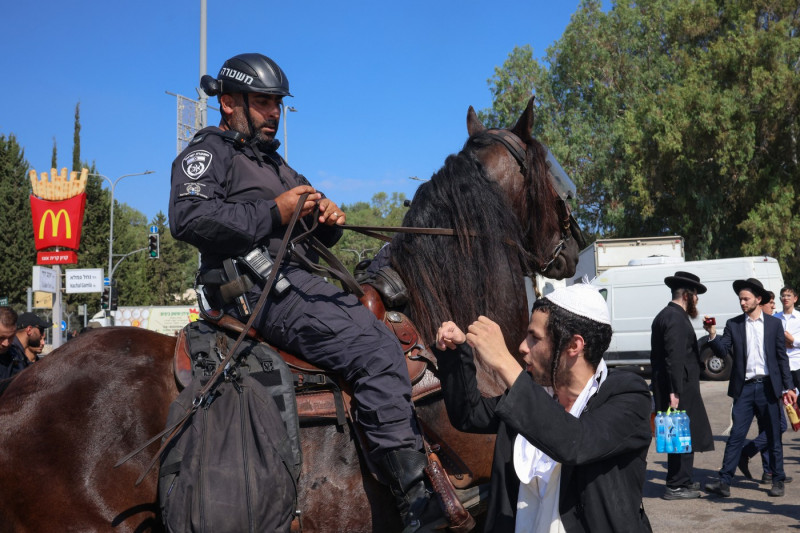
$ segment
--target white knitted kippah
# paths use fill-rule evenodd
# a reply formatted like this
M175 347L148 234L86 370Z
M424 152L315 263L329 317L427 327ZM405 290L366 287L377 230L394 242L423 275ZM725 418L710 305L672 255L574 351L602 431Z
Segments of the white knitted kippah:
M565 287L556 289L544 297L556 305L570 312L597 322L610 325L611 323L607 304L597 287L584 282Z

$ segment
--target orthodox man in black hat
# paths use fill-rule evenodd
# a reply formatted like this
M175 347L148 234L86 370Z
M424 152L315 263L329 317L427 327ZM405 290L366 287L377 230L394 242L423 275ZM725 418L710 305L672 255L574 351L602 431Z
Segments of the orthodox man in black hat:
M708 492L725 497L730 496L730 483L741 456L742 448L754 416L758 419L759 426L766 432L769 452L769 467L772 473L772 487L767 494L774 497L783 497L785 477L779 418L781 414L782 404L794 404L797 395L790 372L785 345L785 337L781 320L762 312L759 305L767 296L767 292L759 280L751 278L733 282L733 288L738 297L743 314L730 319L726 323L723 335L717 336L715 325L704 322L704 327L709 333L709 346L720 356L730 355L732 359L732 370L727 394L733 399L732 416L732 428L726 446L719 481L707 484L705 488Z
M652 322L651 348L652 385L656 411L666 411L670 406L675 410L685 410L689 417L692 440L692 453L668 454L667 465L666 489L662 497L667 500L690 499L700 497L699 484L693 481L693 467L694 453L714 450L713 436L701 395L699 384L701 362L696 335L691 320L697 317L698 294L703 294L707 290L695 274L679 271L665 279L665 283L671 290L671 300Z

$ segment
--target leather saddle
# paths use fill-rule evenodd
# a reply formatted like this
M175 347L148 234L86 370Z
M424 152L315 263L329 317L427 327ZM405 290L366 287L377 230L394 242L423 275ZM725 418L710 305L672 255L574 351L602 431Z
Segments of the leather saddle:
M329 419L341 425L346 424L345 417L351 418L349 408L351 395L349 386L334 373L318 367L299 356L273 347L286 362L292 371L295 383L298 414L301 422ZM378 292L372 285L362 284L363 295L360 301L395 334L403 350L412 386L412 401L417 402L440 391L442 386L432 370L436 368L436 358L422 343L418 330L408 317L399 311L387 310ZM471 485L473 476L466 466L447 444L440 439L434 429L424 426L423 430L429 443L437 452L455 488L462 489ZM192 378L192 363L187 342L186 329L182 329L178 337L173 364L174 375L180 388L188 386ZM229 315L224 315L216 324L222 329L240 334L245 325ZM251 328L246 335L259 342L266 342L255 329Z

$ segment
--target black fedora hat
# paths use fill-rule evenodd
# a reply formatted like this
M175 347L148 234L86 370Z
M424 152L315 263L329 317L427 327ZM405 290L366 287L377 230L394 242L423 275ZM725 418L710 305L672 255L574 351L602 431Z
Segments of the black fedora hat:
M704 294L707 290L706 286L700 283L700 278L697 276L688 272L681 271L677 271L674 275L666 277L664 281L667 286L673 290L681 288L693 290L700 294Z
M753 278L749 278L745 280L737 280L733 282L733 288L737 296L742 289L750 290L755 295L761 298L762 303L765 303L769 298L769 292L764 288L762 283L757 279Z

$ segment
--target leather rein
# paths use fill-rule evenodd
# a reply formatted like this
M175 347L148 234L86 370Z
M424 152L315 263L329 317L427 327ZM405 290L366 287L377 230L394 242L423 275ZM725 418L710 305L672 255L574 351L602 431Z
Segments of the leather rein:
M526 158L527 147L518 136L508 130L488 129L467 140L465 147L476 137L484 137L501 143L518 163L523 176L527 176L529 169ZM568 204L560 195L556 194L558 199L557 206L560 212L560 240L556 243L548 260L542 262L539 266L539 272L544 273L555 261L565 249L568 241L572 238L572 225L578 226L572 214ZM447 228L428 228L393 226L372 226L344 225L343 228L353 230L368 236L387 242L391 242L392 238L379 232L381 231L436 235L446 235L451 236L456 235L455 230Z

